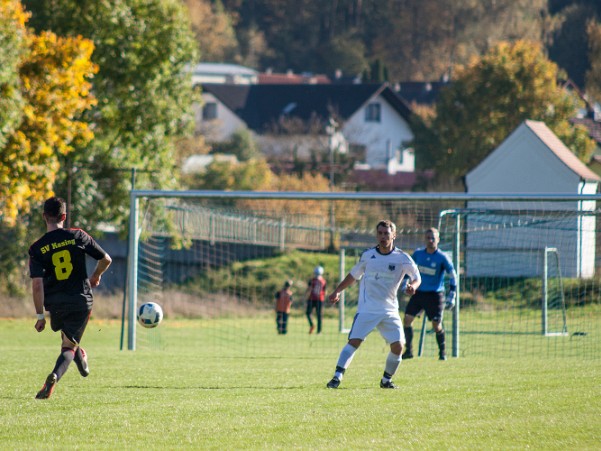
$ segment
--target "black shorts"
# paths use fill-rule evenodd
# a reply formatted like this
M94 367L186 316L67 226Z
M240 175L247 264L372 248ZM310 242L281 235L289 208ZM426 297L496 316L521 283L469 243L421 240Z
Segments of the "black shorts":
M91 312L91 310L72 310L52 309L50 312L50 324L53 331L62 331L70 341L75 344L79 344L88 323Z
M408 304L405 310L405 314L412 316L417 316L424 310L430 321L440 322L443 318L444 306L444 292L421 291L417 291L410 299Z

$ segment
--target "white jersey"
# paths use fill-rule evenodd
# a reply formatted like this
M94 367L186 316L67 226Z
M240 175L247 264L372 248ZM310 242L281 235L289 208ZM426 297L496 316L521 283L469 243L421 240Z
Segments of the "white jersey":
M400 284L406 275L413 281L421 279L417 266L409 255L396 247L388 254L381 254L377 246L364 251L358 263L351 269L350 273L355 280L360 280L358 307L357 313L369 313L398 312L399 308L397 294Z

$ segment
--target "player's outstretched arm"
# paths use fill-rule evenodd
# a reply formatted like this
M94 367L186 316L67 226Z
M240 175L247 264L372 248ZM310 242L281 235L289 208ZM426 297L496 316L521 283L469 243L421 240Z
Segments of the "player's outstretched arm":
M343 291L355 282L355 278L349 273L345 278L328 297L331 303L336 303L339 301L341 292Z

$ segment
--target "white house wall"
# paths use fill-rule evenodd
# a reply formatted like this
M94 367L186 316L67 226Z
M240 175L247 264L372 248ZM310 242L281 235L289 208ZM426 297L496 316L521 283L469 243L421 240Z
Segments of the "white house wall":
M586 278L593 277L595 273L595 260L596 238L596 215L587 215L586 212L593 212L596 208L596 201L581 201L578 209L583 213L580 217L580 222L578 230L580 231L579 244L579 260L581 264L580 272L581 276ZM585 182L581 182L581 194L596 194L598 188L597 183Z
M568 202L506 202L502 203L470 202L468 206L469 210L492 210L487 215L474 213L466 216L466 275L473 276L539 277L542 273L542 250L546 247L553 247L559 250L562 275L566 277L590 277L594 276L595 252L595 218L580 214L565 215L567 211L581 212L595 209L594 203ZM469 194L484 193L504 194L523 193L529 194L560 193L571 194L596 193L597 183L583 183L579 175L567 166L526 126L522 125L498 148L465 177ZM556 212L544 217L540 212Z
M215 120L203 121L202 116L202 108L197 107L195 112L196 120L197 132L203 134L209 142L219 142L227 140L237 131L247 128L245 123L235 114L218 100L211 93L203 93L202 97L205 104L211 102L217 104L217 116Z
M347 120L343 127L343 133L350 145L354 144L364 146L366 150L366 163L373 168L386 168L390 151L394 151L400 148L402 143L410 142L414 137L407 122L393 109L389 103L380 96L367 103L379 103L381 107L381 122L365 122L365 105ZM405 158L406 162L402 169L396 169L408 172L414 172L414 158Z

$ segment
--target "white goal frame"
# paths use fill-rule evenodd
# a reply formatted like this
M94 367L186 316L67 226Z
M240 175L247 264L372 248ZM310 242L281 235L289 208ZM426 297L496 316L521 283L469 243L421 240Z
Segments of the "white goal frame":
M601 200L601 195L555 194L512 194L508 193L490 194L442 193L411 193L403 192L393 193L371 192L273 192L198 190L193 191L134 190L130 192L130 209L128 243L127 297L128 301L128 350L136 350L136 316L139 237L141 232L139 224L139 199L164 198L230 199L301 200L364 201L450 201L463 202L474 201L478 202L495 201L571 201L579 202ZM460 293L457 293L456 305L453 311L452 319L453 323L453 348L452 355L457 358L460 352L459 341L460 332L459 323L460 301ZM454 261L457 273L461 272L459 265L459 251L457 247ZM458 236L456 245L460 244Z

